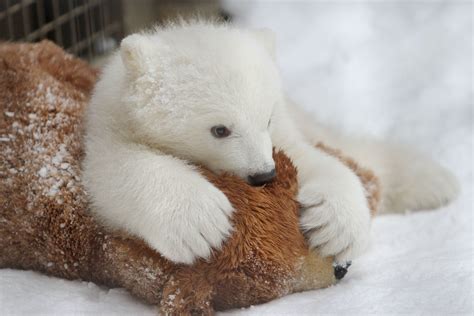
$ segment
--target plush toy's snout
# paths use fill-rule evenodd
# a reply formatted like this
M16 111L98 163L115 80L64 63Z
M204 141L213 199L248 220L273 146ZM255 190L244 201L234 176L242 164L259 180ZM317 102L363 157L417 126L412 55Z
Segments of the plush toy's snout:
M352 264L351 261L347 261L346 263L342 264L335 264L334 267L334 273L335 277L337 280L341 280L347 274L348 270L348 269L351 265Z

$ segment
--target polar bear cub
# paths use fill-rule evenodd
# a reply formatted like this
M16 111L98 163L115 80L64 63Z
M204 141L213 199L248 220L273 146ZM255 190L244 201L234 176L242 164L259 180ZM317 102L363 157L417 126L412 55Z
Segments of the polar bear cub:
M319 248L323 255L335 255L337 260L347 260L362 252L369 243L370 214L362 186L357 176L336 159L314 148L303 131L283 93L279 73L274 60L274 46L271 34L266 31L252 31L203 22L170 26L145 33L131 35L122 41L120 51L111 58L95 88L87 113L86 156L84 163L84 176L86 188L90 195L95 214L110 226L123 229L142 238L165 257L176 262L191 263L198 257L207 258L213 248L217 249L232 231L230 220L233 209L226 196L200 174L192 163L203 164L216 173L232 172L253 185L260 185L271 180L275 175L272 147L284 150L298 168L299 193L298 198L303 207L301 226L307 233L311 246Z

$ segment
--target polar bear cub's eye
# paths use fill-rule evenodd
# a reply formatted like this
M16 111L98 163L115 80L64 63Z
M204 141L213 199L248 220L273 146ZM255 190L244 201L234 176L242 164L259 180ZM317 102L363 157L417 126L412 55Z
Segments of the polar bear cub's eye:
M231 133L231 132L226 126L222 125L218 125L213 127L212 126L211 131L212 135L217 138L223 138L228 137Z

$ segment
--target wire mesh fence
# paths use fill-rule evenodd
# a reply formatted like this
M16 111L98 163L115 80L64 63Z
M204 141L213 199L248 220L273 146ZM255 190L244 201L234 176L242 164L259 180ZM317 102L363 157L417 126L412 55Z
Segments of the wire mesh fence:
M49 39L75 55L89 59L93 57L104 53L114 48L123 35L122 0L0 0L0 40L36 42L43 39Z

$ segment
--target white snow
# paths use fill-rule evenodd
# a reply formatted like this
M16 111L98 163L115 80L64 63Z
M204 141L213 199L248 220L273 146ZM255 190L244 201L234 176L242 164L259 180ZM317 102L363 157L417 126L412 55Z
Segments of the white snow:
M40 177L45 178L47 177L48 173L48 168L44 167L42 167L39 171L38 173Z
M250 315L361 314L473 314L473 173L473 157L472 16L472 3L468 1L421 1L411 2L399 0L390 2L330 1L283 2L263 1L256 3L237 1L228 3L229 10L236 13L237 24L253 27L269 27L277 32L278 56L288 93L321 119L352 133L365 133L409 143L432 156L455 173L462 184L462 194L456 202L437 211L378 217L373 223L373 244L369 253L354 261L345 279L337 285L327 289L296 294L259 306L225 313ZM90 283L49 278L36 273L6 269L0 271L0 310L2 315L23 314L59 314L155 315L155 309L136 300L123 290L102 288Z

